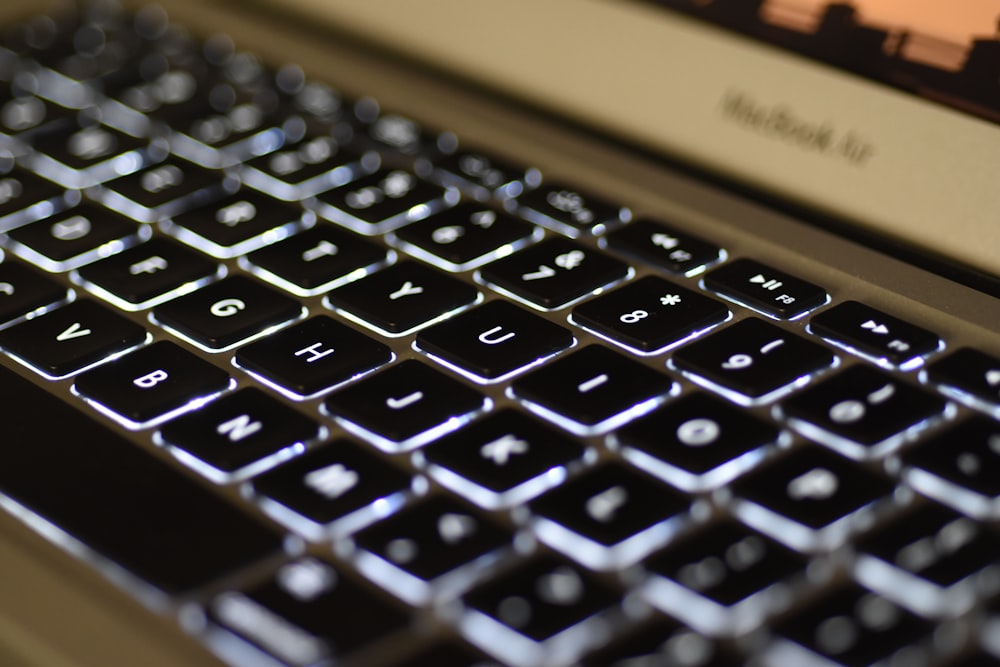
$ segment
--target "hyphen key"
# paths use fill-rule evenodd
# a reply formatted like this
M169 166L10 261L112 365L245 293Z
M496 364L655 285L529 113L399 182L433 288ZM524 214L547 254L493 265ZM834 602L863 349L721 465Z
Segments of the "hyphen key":
M0 419L4 425L4 445L0 459L0 494L55 526L96 553L170 596L198 587L218 577L278 551L282 543L279 534L256 521L199 484L102 425L5 368L0 368Z

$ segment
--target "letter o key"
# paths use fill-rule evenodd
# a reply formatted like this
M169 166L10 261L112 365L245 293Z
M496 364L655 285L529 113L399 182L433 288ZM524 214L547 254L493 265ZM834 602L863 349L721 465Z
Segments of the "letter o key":
M246 309L246 303L239 299L231 298L229 299L224 299L214 303L210 308L211 314L217 317L230 317Z

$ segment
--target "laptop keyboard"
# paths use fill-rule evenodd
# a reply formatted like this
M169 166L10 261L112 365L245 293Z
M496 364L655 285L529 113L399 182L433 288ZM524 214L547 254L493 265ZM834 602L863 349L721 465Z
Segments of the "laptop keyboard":
M539 665L928 664L987 664L998 659L997 553L1000 358L944 339L918 322L850 299L765 257L729 256L726 238L707 238L693 225L633 215L628 205L546 177L544 169L493 155L362 98L351 101L290 65L272 71L221 37L200 42L152 9L129 15L101 10L76 18L38 18L9 31L0 54L0 243L0 342L5 412L0 504L185 628L231 664Z

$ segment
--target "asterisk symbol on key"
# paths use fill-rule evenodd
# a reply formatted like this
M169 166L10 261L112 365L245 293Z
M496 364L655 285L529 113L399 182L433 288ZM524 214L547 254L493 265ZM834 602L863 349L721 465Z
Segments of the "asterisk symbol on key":
M660 301L662 305L669 306L673 306L679 304L682 300L680 296L675 294L668 294L661 297Z

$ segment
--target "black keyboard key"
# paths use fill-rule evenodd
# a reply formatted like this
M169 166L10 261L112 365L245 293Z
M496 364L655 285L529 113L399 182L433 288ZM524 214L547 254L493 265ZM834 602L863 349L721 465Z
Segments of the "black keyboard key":
M421 331L416 338L416 343L422 350L442 359L481 379L494 380L518 371L571 346L575 340L570 331L505 301L492 301Z
M329 413L353 424L385 441L374 441L382 448L396 451L414 447L442 433L456 428L473 414L486 408L489 402L483 395L449 376L439 372L416 360L407 360L333 393L326 399L324 406Z
M121 358L80 375L76 380L74 388L82 396L134 424L144 424L190 405L195 401L217 394L229 388L231 383L229 374L169 341L160 341L131 353Z
M329 664L405 627L409 618L404 611L384 601L382 595L354 581L323 561L307 558L289 563L278 569L272 577L245 592L227 591L215 598L209 605L209 619L287 665L297 667Z
M592 569L610 569L628 566L663 544L672 534L689 504L687 499L663 484L618 463L609 463L589 470L541 496L531 503L530 510L536 516L535 531L543 542Z
M849 530L849 518L892 493L894 487L888 480L821 447L810 444L794 448L791 452L766 463L732 484L734 494L743 501L737 505L737 512L744 521L793 547L806 549L821 545L827 546L841 542Z
M76 112L46 99L32 95L17 95L4 102L0 108L0 132L24 142L29 143L48 133L55 132L72 125L74 116Z
M756 261L748 259L736 259L708 273L703 280L707 288L735 301L749 306L771 316L782 319L793 319L825 303L828 298L826 291L821 287Z
M87 287L101 296L128 310L137 310L151 306L178 294L195 288L218 274L219 265L203 255L164 237L157 236L146 242L133 247L115 255L80 268L77 273Z
M937 350L943 342L936 334L861 303L848 300L812 317L809 325L812 332L886 365L901 367L920 362L921 358Z
M316 539L330 531L350 531L385 515L387 509L397 509L411 485L410 475L377 456L365 447L347 439L340 439L310 451L275 469L258 476L252 482L254 492L265 499L264 509L296 531Z
M29 154L27 160L34 170L70 188L85 188L139 169L147 162L165 157L166 146L151 146L149 141L126 133L108 126L90 123L82 127L74 124L39 138L34 144L38 152Z
M513 506L559 483L566 474L567 468L581 461L584 451L580 443L563 432L513 409L508 408L493 413L458 431L432 443L417 455L428 464L429 473L443 485L486 508L493 508Z
M16 251L24 257L50 271L64 271L81 266L134 242L138 239L139 227L136 223L106 208L90 204L83 204L54 217L32 223L9 232L10 238L17 244Z
M685 535L650 558L644 565L655 576L646 587L647 595L653 603L702 631L710 634L741 633L751 630L764 620L760 605L777 584L802 577L807 563L807 559L777 542L748 528L733 520L722 520Z
M607 243L609 248L637 257L655 266L675 274L690 275L718 261L721 257L721 249L695 236L678 230L673 227L648 219L639 219L620 229L614 231L607 236Z
M902 650L915 645L922 645L913 651L927 651L929 640L933 633L933 625L871 592L850 583L829 591L793 612L775 628L775 633L788 642L779 642L775 647L782 652L774 654L774 659L785 664L807 664L821 660L826 664L855 665L891 664L896 662L893 658Z
M856 546L860 556L855 570L861 582L904 605L916 609L929 616L934 616L949 604L947 596L961 582L967 582L959 603L967 605L971 602L976 584L969 578L996 564L995 546L1000 535L994 529L934 503L921 503L892 518L888 523L861 537Z
M564 239L553 238L525 249L511 256L492 263L482 269L481 274L484 280L538 307L549 309L558 308L628 276L630 270L628 265L599 251L584 247Z
M573 311L573 321L632 348L645 352L656 351L696 334L728 318L731 311L721 303L704 295L655 276L647 276L576 306Z
M271 327L290 321L302 315L303 309L298 301L247 277L234 276L212 284L187 295L179 297L153 309L153 316L158 323L168 327L208 349L217 350L232 346Z
M734 399L744 402L755 399L767 400L771 394L830 366L835 362L835 355L825 347L759 319L748 318L680 349L674 354L672 362L680 370L695 374L714 384L737 393Z
M52 377L63 377L143 343L148 338L145 329L118 313L90 300L79 300L35 318L20 323L0 332L0 347L23 360L41 372Z
M164 162L106 183L99 196L106 205L142 222L155 222L168 216L175 215L196 205L224 196L227 190L232 191L236 186L235 181L228 180L223 172L208 170L187 161L176 158L170 158Z
M533 222L550 228L570 237L577 237L583 234L600 234L609 229L629 221L632 217L629 209L615 205L591 194L587 194L563 183L547 182L521 196L516 201L520 215Z
M303 224L307 215L299 207L282 202L251 190L245 190L207 205L176 215L171 219L167 229L183 241L216 257L225 258L241 256L266 244L269 239L280 238L287 235Z
M697 491L715 487L727 482L757 464L762 456L760 448L778 441L780 431L773 425L713 395L696 392L687 394L663 407L624 426L614 434L614 442L630 462L686 491Z
M359 569L378 583L412 604L422 604L432 596L431 586L446 576L453 580L464 572L470 577L478 561L481 566L487 556L511 544L512 535L504 528L483 517L450 497L436 496L403 509L394 515L354 535L355 544L365 552L358 560Z
M351 228L360 233L368 235L380 234L425 217L446 206L457 202L457 193L422 179L410 172L403 170L382 169L339 188L320 193L317 197L318 206L317 211L323 217Z
M249 387L217 399L205 407L168 422L159 432L160 440L172 449L179 458L216 481L226 481L232 476L259 471L263 465L271 465L281 459L290 457L307 442L318 437L320 430L319 424L256 388Z
M281 550L281 536L171 466L51 394L0 367L0 383L5 397L3 411L5 445L0 470L0 491L9 499L113 564L155 588L171 595L187 592Z
M485 198L491 196L499 198L517 197L526 187L536 187L540 181L540 176L537 170L521 168L503 160L476 150L460 150L435 161L435 167L439 170L439 176L446 184L471 187Z
M310 135L300 140L285 144L280 151L249 160L244 166L242 174L243 181L252 187L287 201L300 200L348 182L365 171L361 155L349 147L345 147L332 136ZM375 162L375 156L370 156L364 163Z
M389 362L393 355L388 347L329 317L321 315L273 334L239 349L235 358L238 365L298 396L313 395Z
M15 168L0 174L0 231L8 230L31 221L46 217L65 208L68 204L67 196L71 195L78 200L78 193L67 193L62 187L22 169Z
M391 335L401 335L449 313L470 305L479 299L479 291L467 283L414 261L404 261L331 291L326 298L333 308L344 311L355 319Z
M8 260L0 264L0 323L4 323L31 313L68 298L68 290L48 277L16 261Z
M576 432L603 431L651 409L674 389L675 383L668 376L600 345L592 345L564 356L516 380L512 386L514 394L562 425Z
M1000 422L978 415L950 426L902 454L903 463L911 468L907 474L908 481L922 492L962 511L978 516L995 515L1000 499Z
M945 400L935 394L896 379L870 366L855 365L798 393L780 407L784 415L803 431L811 432L818 428L826 434L832 434L836 439L825 437L821 440L850 456L860 458L882 454L886 448L895 446L903 435L942 413L946 405Z
M405 227L396 232L396 237L405 244L407 250L430 261L443 264L445 268L454 271L466 270L485 263L512 249L527 243L537 236L535 226L508 214L473 203L462 203L424 220Z
M601 624L601 617L617 609L620 594L573 565L550 556L542 556L521 564L481 585L465 596L465 601L476 622L466 622L464 629L467 638L487 651L513 664L570 663L572 658L586 650L598 638L587 632L588 627ZM556 656L554 647L546 641L574 629L576 641L560 645L563 655Z
M1000 358L973 348L962 348L928 366L926 370L926 379L948 393L962 397L969 397L992 406L1000 405Z
M328 224L321 224L284 240L251 253L247 259L266 278L273 277L278 284L301 296L326 292L338 283L361 277L387 259L386 250L351 233Z

